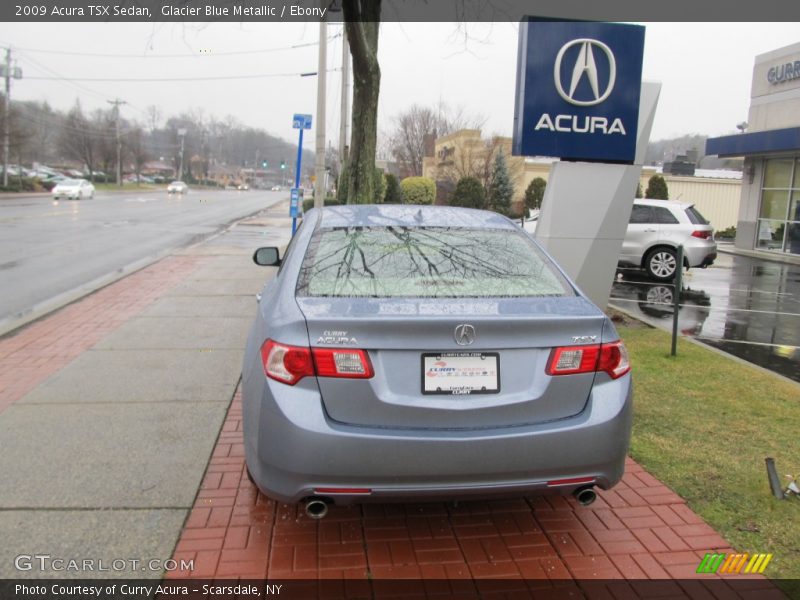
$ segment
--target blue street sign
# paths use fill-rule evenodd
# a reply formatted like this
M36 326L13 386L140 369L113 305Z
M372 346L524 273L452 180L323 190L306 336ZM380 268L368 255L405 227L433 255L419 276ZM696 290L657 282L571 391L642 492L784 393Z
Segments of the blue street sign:
M632 163L635 157L644 37L644 27L636 25L590 22L561 22L529 20L521 22L518 55L517 86L513 140L513 154L528 156L541 155L573 160Z
M298 129L310 129L312 124L312 115L304 114L293 114L293 128Z
M303 202L304 190L301 188L292 188L290 198L290 217L294 219L298 217L302 200Z

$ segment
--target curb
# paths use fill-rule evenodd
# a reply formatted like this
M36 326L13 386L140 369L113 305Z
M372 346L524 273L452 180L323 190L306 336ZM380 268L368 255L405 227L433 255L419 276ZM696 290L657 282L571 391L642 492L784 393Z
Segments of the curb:
M723 245L717 244L717 251L729 255L765 260L776 263L786 264L800 266L800 256L792 255L781 255L764 252L758 252L737 248L732 244L727 244Z
M800 389L800 382L795 381L785 376L726 352L725 351L703 342L687 336L679 335L677 339L691 343L738 363L779 379ZM664 331L640 319L624 309L615 305L611 308L618 312L650 329Z

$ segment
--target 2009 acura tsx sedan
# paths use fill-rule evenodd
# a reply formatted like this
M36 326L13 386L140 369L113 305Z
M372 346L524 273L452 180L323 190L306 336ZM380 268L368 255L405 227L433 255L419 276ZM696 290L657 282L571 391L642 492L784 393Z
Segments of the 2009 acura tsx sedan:
M309 210L282 259L277 248L261 248L253 255L256 264L281 267L261 295L259 310L247 344L243 370L243 416L246 459L249 475L264 494L285 502L305 501L310 516L321 517L330 503L393 499L441 499L573 492L584 505L594 500L593 486L608 489L621 479L630 436L632 403L630 363L610 318L589 301L528 234L502 215L483 211L448 207L365 205Z

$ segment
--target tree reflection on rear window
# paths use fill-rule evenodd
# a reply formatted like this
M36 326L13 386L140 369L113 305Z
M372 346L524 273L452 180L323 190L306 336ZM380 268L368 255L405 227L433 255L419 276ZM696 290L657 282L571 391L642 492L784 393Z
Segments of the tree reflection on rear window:
M300 271L296 292L298 296L313 297L415 297L438 298L570 296L574 294L566 281L552 266L543 254L523 233L512 230L433 227L414 228L389 226L385 227L350 227L322 229L315 232Z

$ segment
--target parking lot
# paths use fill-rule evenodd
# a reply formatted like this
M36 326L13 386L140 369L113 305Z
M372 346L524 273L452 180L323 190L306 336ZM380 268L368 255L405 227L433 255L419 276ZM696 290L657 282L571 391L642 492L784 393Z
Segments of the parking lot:
M686 270L680 296L679 331L685 335L794 380L800 382L800 266L730 254L722 251L711 268ZM649 324L672 331L674 285L652 282L637 272L621 271L621 277L613 284L610 305L624 310Z

